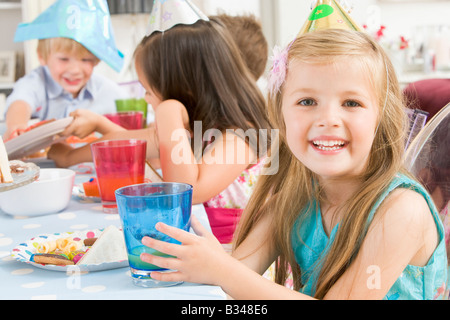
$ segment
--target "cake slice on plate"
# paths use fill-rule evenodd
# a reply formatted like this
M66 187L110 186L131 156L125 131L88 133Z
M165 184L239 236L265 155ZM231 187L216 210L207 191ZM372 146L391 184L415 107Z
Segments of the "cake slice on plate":
M116 262L126 260L128 259L123 232L113 225L110 226L104 229L104 230L92 246L86 253L79 261L76 265L89 265L105 263L110 262Z

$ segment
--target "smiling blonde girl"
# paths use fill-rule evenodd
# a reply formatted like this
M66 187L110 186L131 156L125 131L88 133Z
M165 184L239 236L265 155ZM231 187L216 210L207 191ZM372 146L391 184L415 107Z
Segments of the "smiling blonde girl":
M330 29L306 34L299 37L275 59L272 77L276 78L269 97L269 113L275 127L280 129L280 144L271 151L279 157L279 170L274 174L261 177L239 225L233 257L229 257L219 250L215 240L195 220L193 224L197 236L160 224L158 229L180 241L183 245L168 245L146 237L142 243L178 258L169 259L143 254L142 260L179 271L172 274L152 274L156 279L167 281L184 280L218 285L234 299L446 299L447 267L443 228L435 206L427 192L403 167L403 156L406 119L399 86L392 64L380 46L363 32ZM283 285L291 266L294 280L294 291L273 283L260 276L277 258L276 282Z

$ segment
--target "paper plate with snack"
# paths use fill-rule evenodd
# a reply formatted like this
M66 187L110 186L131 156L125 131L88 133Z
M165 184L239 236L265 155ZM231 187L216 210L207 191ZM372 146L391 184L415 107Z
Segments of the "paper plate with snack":
M40 235L16 246L11 252L11 256L17 260L46 270L68 272L75 271L86 272L107 270L117 268L128 267L128 260L123 233L116 227L112 225L104 229L99 229Z
M54 119L41 121L31 126L25 130L25 132L16 137L5 142L5 146L10 159L20 159L34 154L48 147L52 144L62 139L57 135L63 132L66 127L72 122L73 118L71 117L55 120Z
M8 191L28 184L38 179L40 172L40 168L32 163L25 163L21 161L17 160L9 161L3 141L0 136L0 192Z

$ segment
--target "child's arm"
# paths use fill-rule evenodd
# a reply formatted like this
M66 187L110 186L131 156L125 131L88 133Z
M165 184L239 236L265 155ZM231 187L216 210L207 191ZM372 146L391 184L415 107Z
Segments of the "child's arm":
M11 104L6 114L6 123L7 129L4 135L5 140L13 138L21 134L28 127L28 123L31 118L31 109L30 105L26 102L22 100L17 100Z
M161 103L155 110L155 120L159 144L161 167L165 181L182 182L192 184L194 188L193 203L201 203L207 201L224 190L250 165L251 161L255 158L248 144L234 134L217 132L219 135L210 149L202 157L200 162L195 159L191 146L189 134L185 129L188 122L186 109L180 102L173 100L168 100ZM201 135L191 139L202 139ZM202 135L200 131L193 134Z
M47 158L53 160L56 166L61 168L65 168L84 162L92 162L92 157L90 148L90 144L79 148L74 148L69 145L65 143L57 143L53 144L47 153Z
M164 281L188 281L221 286L224 291L235 299L311 299L309 297L276 284L260 276L261 272L267 268L269 262L274 259L275 254L267 240L272 224L271 218L264 218L259 222L239 248L230 257L219 247L217 240L194 219L192 225L196 235L162 224L157 225L158 230L180 241L182 245L170 244L146 237L142 240L143 244L178 258L166 258L144 254L140 255L142 260L162 267L177 270L173 273L151 273L154 279ZM395 190L380 210L370 227L359 253L351 265L327 293L324 299L382 299L386 294L408 264L425 266L438 244L438 237L435 222L423 197L410 190ZM241 258L240 262L235 258Z
M168 273L152 272L151 277L161 281L186 281L220 286L230 297L241 300L250 299L264 300L271 299L312 299L310 297L277 284L261 276L262 274L276 257L267 240L267 236L269 229L270 220L261 221L242 245L246 250L239 249L231 256L225 252L218 241L193 216L192 226L197 235L192 234L166 225L161 223L156 225L158 230L182 242L182 246L167 243L146 237L142 239L143 244L165 253L170 253L178 258L173 259L163 258L144 253L140 256L142 260L159 266L176 270L176 272ZM241 260L236 259L241 256Z
M83 109L78 109L70 114L74 119L70 125L66 128L62 134L62 136L69 136L73 135L78 137L82 139L94 132L97 132L103 135L111 132L120 131L125 131L124 128L114 123L102 115L96 113L89 110Z

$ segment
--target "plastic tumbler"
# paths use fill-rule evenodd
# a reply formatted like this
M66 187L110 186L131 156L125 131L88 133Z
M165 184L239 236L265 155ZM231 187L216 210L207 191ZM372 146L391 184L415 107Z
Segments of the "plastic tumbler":
M128 130L133 130L142 129L144 123L143 112L137 111L131 111L127 112L120 112L107 114L103 115L111 121L119 125Z
M100 196L104 212L109 213L118 213L116 203L115 190L125 186L137 184L144 182L145 170L146 149L147 143L145 140L138 140L133 139L129 140L114 140L102 141L91 144L91 150L97 176L99 186Z
M157 266L142 261L140 258L141 253L148 253L153 255L166 256L165 254L143 245L141 241L144 236L148 236L163 241L174 243L179 243L178 241L156 230L155 225L160 222L188 231L190 228L190 221L192 206L192 186L188 184L178 183L156 183L142 184L124 187L116 190L116 195L119 213L123 229L133 283L139 286L146 287L162 287L175 285L182 282L163 282L152 279L150 275L151 271L168 272L173 272L173 270L164 269Z
M148 104L145 100L144 98L130 98L128 99L123 99L115 100L116 107L116 111L119 112L139 111L143 113L143 117L144 127L146 127L147 121Z

